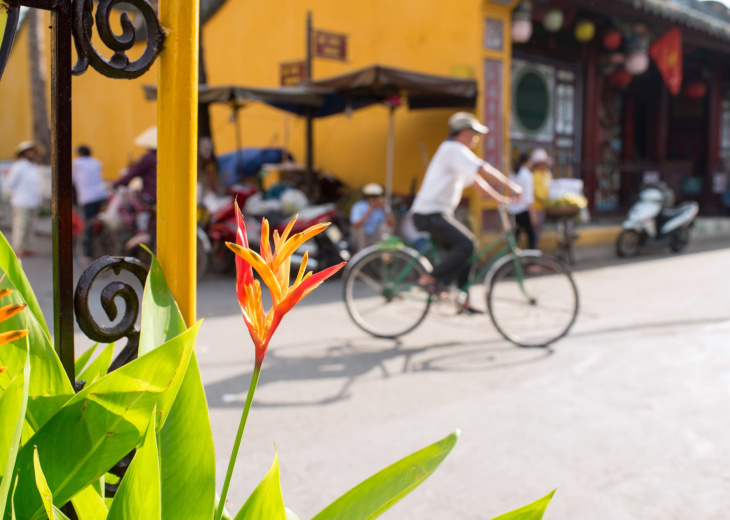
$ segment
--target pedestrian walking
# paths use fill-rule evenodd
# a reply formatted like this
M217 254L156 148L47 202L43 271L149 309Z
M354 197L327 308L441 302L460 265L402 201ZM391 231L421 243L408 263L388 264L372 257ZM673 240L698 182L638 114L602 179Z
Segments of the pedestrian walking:
M9 171L6 183L6 190L9 196L13 212L12 227L12 244L18 258L35 255L35 251L32 248L32 242L35 232L35 221L38 209L41 203L41 183L39 169L35 162L39 154L38 146L32 141L25 141L20 143L16 149L16 160L12 165Z
M76 149L78 156L72 162L72 177L77 196L77 203L81 208L84 219L88 224L100 211L108 199L109 195L102 179L102 163L92 155L90 147L86 145L81 145ZM93 259L93 229L88 225L84 238L83 246L84 262L89 264Z
M517 184L522 187L522 196L520 200L514 201L508 205L508 212L515 217L516 225L516 234L519 241L519 237L522 233L527 237L528 249L534 249L538 246L534 229L534 225L536 222L536 217L534 205L534 183L533 174L530 169L532 165L529 157L526 153L522 153L514 167L515 172L510 174L510 179Z

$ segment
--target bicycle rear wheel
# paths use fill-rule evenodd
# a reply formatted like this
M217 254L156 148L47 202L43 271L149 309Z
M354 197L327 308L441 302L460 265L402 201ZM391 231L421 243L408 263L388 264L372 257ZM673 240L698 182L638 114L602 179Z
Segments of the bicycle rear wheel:
M540 254L519 256L501 266L491 279L487 297L487 304L492 321L499 332L508 340L519 346L528 347L540 347L549 345L566 335L575 321L579 306L578 292L569 270L560 262L555 259Z
M431 302L428 294L417 286L418 278L427 271L417 257L401 250L389 251L374 250L351 265L345 275L344 286L344 298L349 315L358 327L376 337L395 338L411 331L420 324L427 314Z

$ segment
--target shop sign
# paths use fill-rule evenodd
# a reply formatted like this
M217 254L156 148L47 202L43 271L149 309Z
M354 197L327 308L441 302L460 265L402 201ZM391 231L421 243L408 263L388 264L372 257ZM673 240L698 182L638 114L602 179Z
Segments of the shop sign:
M306 61L298 61L294 62L280 63L280 82L281 86L296 86L302 83L306 76Z
M346 61L347 59L347 35L337 34L319 30L314 31L314 54L316 57Z
M19 10L19 6L10 4L5 0L0 0L0 78L1 78L8 59L18 22Z

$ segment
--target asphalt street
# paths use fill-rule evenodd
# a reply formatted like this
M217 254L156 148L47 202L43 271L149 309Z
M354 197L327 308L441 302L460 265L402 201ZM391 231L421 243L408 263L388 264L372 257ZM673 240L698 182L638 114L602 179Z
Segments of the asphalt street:
M382 518L404 519L488 519L536 499L558 488L545 519L650 519L724 518L730 508L730 435L730 348L730 275L730 248L718 243L694 245L684 254L651 253L631 262L610 260L578 266L575 275L581 298L581 312L571 335L548 349L520 349L502 340L485 316L456 316L444 311L433 312L420 328L396 342L371 338L351 324L342 303L340 281L326 282L285 318L267 354L229 495L229 509L236 512L268 469L278 449L284 500L303 519L311 517L350 487L403 456L460 429L459 443L435 474ZM198 315L206 317L197 347L215 438L220 489L251 374L254 351L236 304L233 278L207 278L199 286ZM39 240L39 255L23 262L50 322L52 298L50 240ZM83 351L91 342L77 334L77 347Z

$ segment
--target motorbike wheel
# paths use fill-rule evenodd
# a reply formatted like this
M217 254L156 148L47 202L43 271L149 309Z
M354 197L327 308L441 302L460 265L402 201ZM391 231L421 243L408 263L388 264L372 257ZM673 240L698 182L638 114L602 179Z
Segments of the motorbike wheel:
M218 241L214 242L213 241L209 261L209 267L212 272L218 274L231 274L235 269L235 254L231 251L228 248L222 240Z
M119 256L121 253L121 249L117 235L103 220L95 219L87 223L86 229L92 229L92 250L94 258L99 258L103 256ZM82 236L87 236L85 230Z
M199 236L196 240L196 276L199 281L207 272L209 267L209 256Z
M670 244L670 248L672 252L679 252L686 248L689 243L690 237L690 231L686 228L681 228L674 233L671 240Z
M628 258L637 256L640 250L642 241L640 234L633 230L624 230L619 235L616 244L616 252L619 257Z

